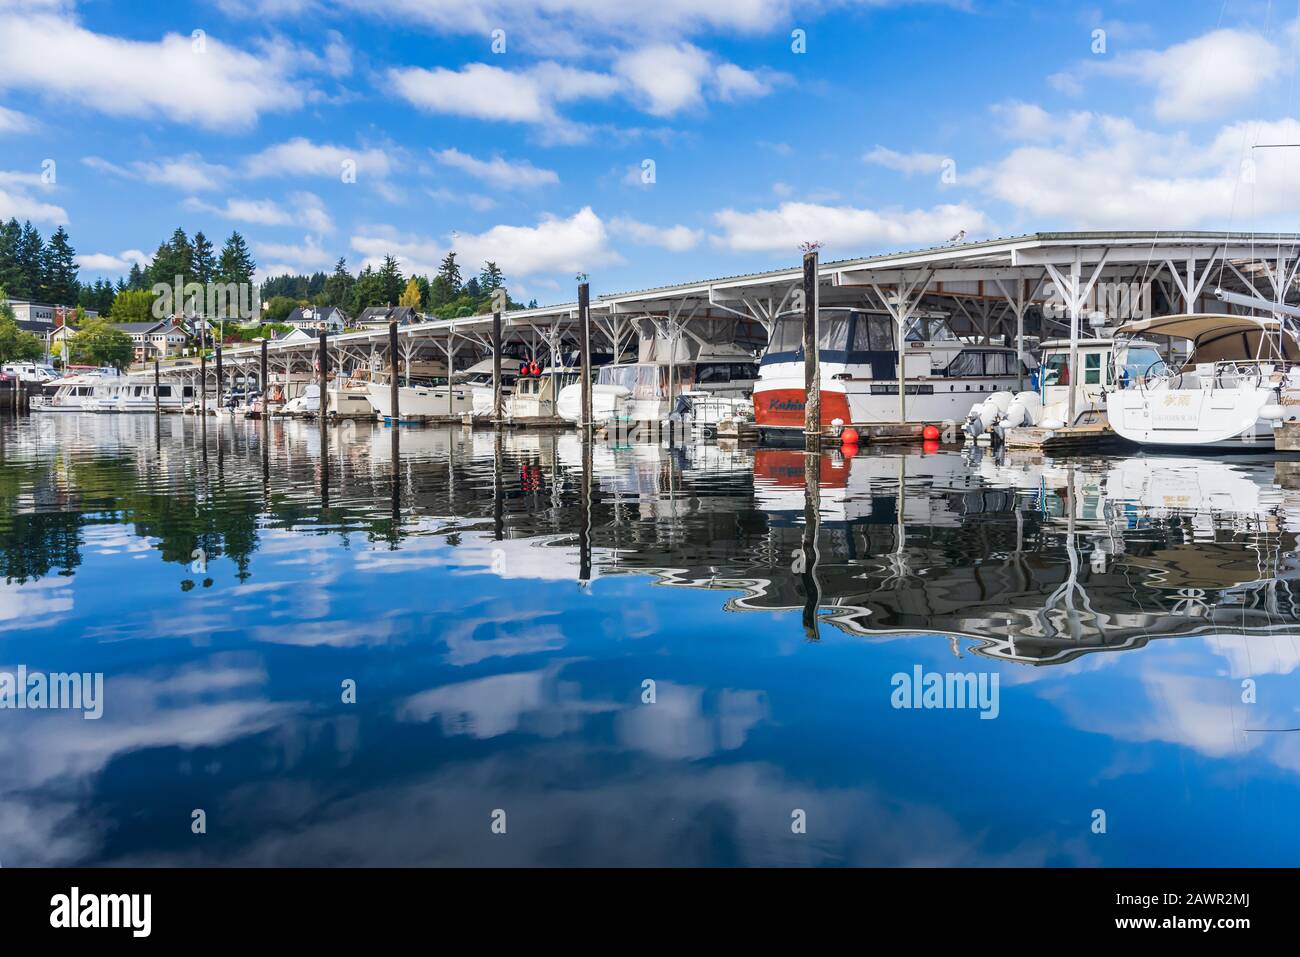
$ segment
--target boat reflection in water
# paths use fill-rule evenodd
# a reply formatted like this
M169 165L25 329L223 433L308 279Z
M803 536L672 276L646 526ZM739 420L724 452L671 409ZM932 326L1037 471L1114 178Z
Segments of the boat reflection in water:
M1299 849L1300 735L1269 732L1297 726L1296 557L1300 502L1291 463L1154 456L1031 461L914 447L818 455L711 444L583 445L574 433L387 428L369 423L69 414L0 421L0 634L6 666L104 673L104 716L0 709L0 862L19 864L1112 864L1125 866L1290 863ZM893 680L916 670L1000 678L997 721L958 710L901 710L892 703ZM191 834L192 809L207 810L208 833ZM496 809L508 814L508 837L490 830ZM1091 830L1097 807L1111 819L1105 836ZM790 830L793 811L806 811L807 833Z

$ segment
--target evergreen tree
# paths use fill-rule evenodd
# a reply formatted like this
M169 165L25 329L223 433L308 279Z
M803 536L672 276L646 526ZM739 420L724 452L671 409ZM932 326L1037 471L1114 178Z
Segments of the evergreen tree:
M40 234L28 220L21 229L16 248L16 260L18 281L11 293L17 298L37 300L41 298L44 284L44 243Z
M6 288L16 296L22 280L21 273L18 264L18 248L21 235L21 228L16 218L12 218L0 227L0 287Z
M344 258L340 257L336 264L333 274L326 280L323 291L323 305L331 305L341 307L346 311L351 308L352 291L356 280L349 272Z
M391 255L386 255L382 266L377 272L380 282L384 299L383 304L392 305L398 303L406 284L397 259Z
M504 276L497 264L491 261L486 261L480 273L479 280L479 287L483 292L489 294L504 285Z
M60 225L47 245L43 253L44 291L43 297L56 304L67 305L75 304L78 300L79 289L78 272L75 256L75 249L71 246L67 231Z
M195 233L192 252L193 280L206 285L213 280L216 273L216 261L213 243L208 240L203 232L199 231Z
M220 257L217 270L217 281L223 283L250 283L256 267L243 237L235 230L224 244Z
M456 261L456 252L448 252L440 265L438 276L445 280L446 286L451 292L453 298L460 293L462 285L461 271Z
M146 273L138 263L134 263L125 282L119 281L118 292L123 289L140 290L147 289L148 286Z

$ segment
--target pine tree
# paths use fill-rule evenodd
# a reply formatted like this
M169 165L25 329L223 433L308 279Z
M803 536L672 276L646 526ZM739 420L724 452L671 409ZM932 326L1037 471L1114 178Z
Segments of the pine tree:
M21 228L16 218L12 218L0 227L0 287L6 288L10 294L17 296L17 290L21 284L21 272L18 265L18 248L21 235Z
M44 281L44 243L40 234L28 220L22 228L17 244L16 253L18 280L12 293L16 298L33 299L40 299L43 291Z
M460 268L456 261L456 252L448 252L440 265L438 276L444 280L447 287L451 290L453 298L460 293L462 285L462 278Z
M250 283L256 267L244 238L235 230L224 244L218 263L217 274L217 281L223 283Z
M391 255L386 255L382 266L377 272L380 282L384 299L384 304L396 304L401 297L405 282L397 258Z
M351 307L352 292L355 280L348 270L345 259L341 256L335 266L333 274L326 280L323 291L324 305L331 305L340 307L346 310Z
M199 230L194 237L192 256L193 280L205 285L213 280L216 269L216 262L213 244L208 240L203 232Z
M504 276L497 264L491 261L486 261L480 273L479 280L479 287L483 293L489 294L504 285Z
M71 246L67 231L60 225L43 252L44 297L55 304L68 305L77 303L79 290L78 271L75 256L75 249Z
M119 281L118 292L123 289L142 290L147 288L147 277L145 272L138 263L133 263L126 282Z

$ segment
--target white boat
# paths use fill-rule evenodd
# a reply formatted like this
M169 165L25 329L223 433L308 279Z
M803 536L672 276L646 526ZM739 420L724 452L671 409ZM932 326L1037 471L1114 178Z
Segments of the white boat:
M832 426L837 420L852 427L899 422L899 359L894 321L885 313L845 308L822 308L819 313L819 361L822 427ZM957 337L942 316L928 315L909 319L905 332L906 422L934 423L962 420L979 394L1011 391L1019 381L1016 350L1003 346L967 344ZM760 378L754 389L755 421L763 434L787 433L804 430L805 404L803 334L803 315L779 317L760 366Z
M374 418L376 411L369 394L370 376L365 370L357 370L346 378L335 378L327 389L327 408L330 416L336 418Z
M1263 317L1219 314L1182 314L1133 321L1117 328L1116 339L1138 336L1166 336L1188 342L1187 357L1175 368L1155 353L1117 369L1117 389L1106 396L1109 425L1123 438L1143 446L1264 450L1274 448L1274 424L1300 413L1300 339L1289 321Z
M100 369L70 375L46 384L51 393L31 398L32 411L53 412L59 411L126 412L151 412L155 411L154 380L152 373L122 374L110 369ZM158 386L157 406L166 411L178 411L194 398L194 386L165 381Z
M449 384L444 380L440 383L433 381L421 382L413 378L410 384L399 385L400 419L405 420L417 420L434 416L461 415L473 411L474 397L472 387L468 385ZM366 388L370 403L381 418L392 419L391 388L389 382L371 381Z
M503 401L503 414L506 419L552 418L556 416L556 393L580 381L580 371L567 367L537 367L537 372L531 372L531 368L515 378L511 392ZM491 412L490 398L487 411Z
M1071 345L1068 339L1045 340L1041 344L1041 363L1031 377L1032 388L1015 393L997 392L973 404L962 426L968 442L984 444L1002 444L1011 430L1022 428L1060 429L1069 423L1075 426L1106 423L1106 394L1114 388L1116 369L1144 368L1159 356L1154 345L1144 340L1097 337L1079 340L1076 347L1080 369L1073 374L1070 368ZM1074 404L1071 421L1071 392Z
M494 385L494 360L490 357L474 364L459 372L453 377L456 384L468 387L472 395L472 406L470 410L474 416L487 417L493 415L495 398ZM502 358L502 390L503 398L508 399L521 372L526 370L526 365L521 367L516 359Z
M607 364L598 368L592 388L592 413L595 424L628 423L663 423L676 417L707 426L749 411L758 371L752 354L738 343L701 344L682 340L675 361L669 358L664 340L642 338L639 362ZM558 416L575 423L581 416L581 381L562 389L557 404Z

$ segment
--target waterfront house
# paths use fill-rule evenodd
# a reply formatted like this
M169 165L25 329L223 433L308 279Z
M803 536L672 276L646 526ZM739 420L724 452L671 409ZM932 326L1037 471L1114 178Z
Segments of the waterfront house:
M409 325L421 321L421 317L413 307L407 306L373 306L365 309L359 314L355 326L365 329L373 329L387 326L390 322L395 321L400 325Z
M334 306L325 307L303 306L294 309L286 319L284 324L311 334L318 333L323 326L330 335L341 333L348 324L348 318L342 310Z

